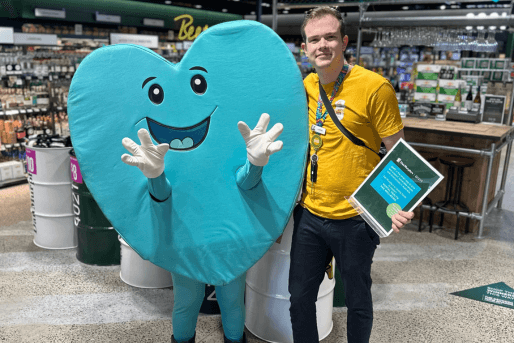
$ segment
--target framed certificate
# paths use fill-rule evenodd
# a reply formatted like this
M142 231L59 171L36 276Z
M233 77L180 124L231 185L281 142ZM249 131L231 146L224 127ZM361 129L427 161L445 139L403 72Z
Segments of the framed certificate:
M442 181L443 176L408 144L401 138L381 161L352 195L347 199L362 217L377 233L381 237L387 237L392 231L392 216L399 211L411 211Z

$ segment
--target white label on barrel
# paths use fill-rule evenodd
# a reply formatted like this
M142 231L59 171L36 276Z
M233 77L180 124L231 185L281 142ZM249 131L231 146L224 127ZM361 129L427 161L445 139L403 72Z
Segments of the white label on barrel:
M28 173L32 174L37 175L36 155L36 151L31 149L26 149L26 153L27 169Z
M82 178L82 177L79 166L78 161L75 157L70 157L70 164L72 179L74 182L82 184L83 183Z
M208 301L217 301L216 294L216 293L214 290L207 298Z
M76 186L73 182L72 184L72 188L73 208L73 212L75 216L74 219L74 224L77 228L80 223L80 196L77 191L78 190L78 186Z
M33 224L33 228L34 234L37 234L36 218L34 206L34 194L33 183L32 174L29 174L28 178L30 191L31 203L31 211Z

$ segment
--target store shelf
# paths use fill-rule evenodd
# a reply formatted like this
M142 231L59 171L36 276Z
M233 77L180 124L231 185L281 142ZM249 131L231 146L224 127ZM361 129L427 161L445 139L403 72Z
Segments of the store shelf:
M32 108L16 109L12 109L1 111L0 112L0 116L3 115L10 115L27 114L40 113L44 113L48 111L50 109L47 107L30 107ZM58 110L66 109L66 107L58 106L60 107L57 107Z
M11 179L4 181L0 181L0 188L1 188L14 185L28 182L28 174L24 174L26 175L23 177L12 179Z

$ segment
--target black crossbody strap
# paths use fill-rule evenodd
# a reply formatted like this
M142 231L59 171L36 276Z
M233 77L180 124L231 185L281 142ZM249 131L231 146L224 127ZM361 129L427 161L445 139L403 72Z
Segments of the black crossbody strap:
M348 131L337 118L333 108L320 82L319 83L319 87L320 95L327 110L329 114L333 121L339 129L353 144L364 147L372 151L380 157L381 157L379 153L370 148L361 140Z

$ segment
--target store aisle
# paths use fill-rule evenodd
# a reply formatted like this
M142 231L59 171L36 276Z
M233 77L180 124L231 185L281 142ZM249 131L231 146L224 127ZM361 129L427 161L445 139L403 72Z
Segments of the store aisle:
M123 283L119 277L120 267L94 267L77 262L74 249L60 250L48 250L36 247L33 243L29 188L27 184L0 189L0 310L0 342L168 342L172 332L171 317L173 294L171 288L153 290L134 288ZM418 232L416 223L411 224L400 234L384 239L376 252L372 270L375 319L371 342L509 342L514 336L514 317L510 309L450 295L451 292L502 282L514 288L514 239L513 235L514 203L506 197L503 210L495 210L489 217L485 226L485 239L477 240L474 235L462 235L457 242L453 240L453 230L437 230L432 233ZM198 320L197 342L224 342L220 316L202 316ZM336 308L333 313L334 329L323 343L346 343L346 308ZM512 194L514 177L509 177L506 194ZM264 342L250 334L248 342Z

